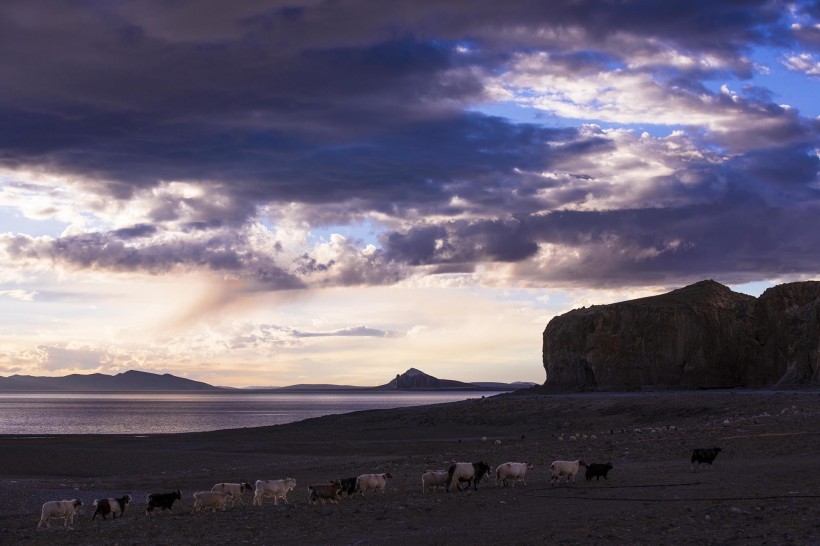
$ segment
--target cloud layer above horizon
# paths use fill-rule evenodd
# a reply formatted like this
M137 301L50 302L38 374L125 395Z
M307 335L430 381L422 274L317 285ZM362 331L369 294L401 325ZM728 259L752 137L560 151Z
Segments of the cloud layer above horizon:
M551 290L587 295L600 290L655 291L707 278L734 284L815 277L820 269L820 92L820 10L814 2L517 1L473 4L454 2L303 1L83 3L9 1L0 6L0 259L0 304L25 318L0 344L0 372L144 367L205 366L226 370L266 348L303 347L286 365L316 376L318 349L331 340L380 343L379 359L431 333L429 316L401 322L379 307L310 329L324 303L317 294L344 293L355 303L374 293L389 300L425 290L481 293L485 301L528 303L525 322L543 330L542 319L565 309L536 303ZM195 326L204 346L192 345L191 332L176 354L155 332L125 345L78 328L70 337L47 326L79 302L115 308L117 299L153 308L138 330L155 318L165 331ZM259 312L310 300L314 315L297 320ZM160 300L153 304L123 288L132 282ZM388 378L403 370L401 360L383 363ZM163 306L169 294L181 294L172 311Z

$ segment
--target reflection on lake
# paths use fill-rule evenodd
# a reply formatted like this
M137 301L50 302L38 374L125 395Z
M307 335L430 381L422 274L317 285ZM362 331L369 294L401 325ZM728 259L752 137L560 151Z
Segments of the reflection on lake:
M499 394L483 391L337 393L304 392L240 393L99 393L95 392L21 393L0 393L0 434L145 434L189 432L282 424L325 415L372 409L384 409L450 402Z

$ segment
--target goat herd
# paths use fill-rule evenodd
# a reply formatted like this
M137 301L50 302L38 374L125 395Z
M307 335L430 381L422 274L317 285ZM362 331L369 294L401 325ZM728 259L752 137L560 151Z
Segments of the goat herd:
M253 506L261 506L264 498L272 498L276 505L280 499L287 503L287 493L296 488L296 479L290 478L275 480L257 480L254 487L249 482L231 483L218 483L209 491L193 492L193 512L224 510L238 502L244 507L243 492L254 489ZM384 493L387 482L393 476L389 473L364 474L357 477L345 478L308 486L308 504L313 505L327 502L336 503L342 496L353 497L358 493L363 497L367 491ZM427 470L421 477L422 492L426 493L441 488L448 492L455 488L462 492L462 484L477 490L477 484L485 475L489 477L492 469L485 461L453 463L447 470ZM558 460L550 463L551 485L574 484L575 477L581 468L585 468L585 480L605 478L613 467L611 463L586 464L583 460L567 461ZM83 503L80 499L48 501L43 504L38 527L50 527L50 519L63 519L64 527L71 528L76 513ZM495 471L497 487L514 487L519 480L524 486L526 473L534 465L521 462L507 462L498 466ZM126 508L134 500L127 494L122 497L93 500L94 511L92 521L99 515L105 520L110 513L113 519L123 515ZM152 493L146 496L146 516L159 511L170 511L175 501L182 499L181 490L166 493ZM693 449L691 465L707 464L710 468L721 449L716 447L705 449Z

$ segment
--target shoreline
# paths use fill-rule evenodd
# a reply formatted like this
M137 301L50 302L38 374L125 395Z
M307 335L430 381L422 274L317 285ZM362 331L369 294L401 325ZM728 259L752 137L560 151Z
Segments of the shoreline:
M701 396L706 398L732 396L762 397L798 395L820 395L820 389L815 388L785 389L764 388L760 389L734 388L732 389L682 389L666 390L562 392L539 389L525 389L509 392L494 391L494 395L488 396L484 395L457 400L435 401L414 405L349 409L312 415L284 422L259 425L231 426L201 429L170 431L148 431L139 429L131 432L103 432L99 431L87 432L0 432L0 440L17 438L44 439L88 437L141 438L166 437L176 434L192 434L223 433L236 430L250 431L287 425L324 417L362 412L417 408L469 401L511 397L518 400L533 397L537 399L595 400L644 399L648 398L686 396ZM448 393L437 391L426 391L418 394L422 396L431 392L443 394ZM75 391L79 394L101 394L98 392ZM271 411L294 411L271 408ZM132 393L138 395L145 393L139 392ZM1 401L4 393L0 393Z
M141 393L120 393L80 392L53 394L0 394L0 435L114 434L125 435L144 435L195 432L278 425L326 415L373 409L385 409L443 403L492 396L501 391L426 391L381 394L377 393L327 392L309 393L237 394Z
M215 387L214 389L192 390L181 390L167 389L147 390L85 389L0 389L0 395L14 394L128 394L219 395L269 394L320 394L324 393L345 394L372 394L387 395L396 394L470 392L486 392L507 393L525 389L482 388L478 387L470 388L453 388L383 389L379 387L349 387L327 388L291 388L287 387L262 389L226 388Z

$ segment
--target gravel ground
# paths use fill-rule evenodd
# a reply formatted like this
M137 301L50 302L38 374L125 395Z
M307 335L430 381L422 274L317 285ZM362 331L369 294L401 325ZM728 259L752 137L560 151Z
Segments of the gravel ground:
M287 425L189 434L142 436L0 436L0 543L13 545L238 544L627 544L820 544L820 394L815 391L678 391L649 393L568 395L521 393L448 404L330 416ZM494 467L509 460L534 463L524 486L498 488L492 479L480 482L477 491L422 493L420 479L426 469L444 469L453 461L481 461ZM251 493L244 499L248 506L215 513L191 513L193 491L208 490L216 482L290 477L297 478L297 488L288 495L290 504L251 506ZM386 494L345 500L333 505L307 506L307 485L369 472L391 472ZM557 458L613 463L608 480L586 482L580 474L576 485L549 486L549 463ZM37 529L40 507L44 501L79 498L86 503L70 531L53 519L51 529ZM93 499L128 494L136 499L121 519L91 522ZM144 495L181 488L184 497L169 514L147 517ZM693 447L722 447L713 469L691 469L689 460Z

